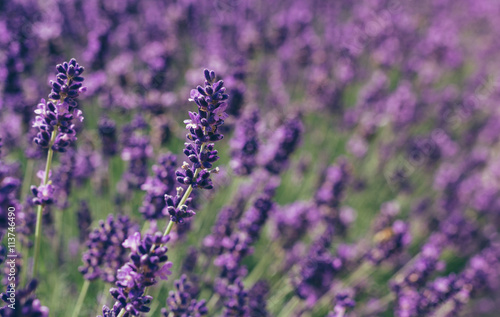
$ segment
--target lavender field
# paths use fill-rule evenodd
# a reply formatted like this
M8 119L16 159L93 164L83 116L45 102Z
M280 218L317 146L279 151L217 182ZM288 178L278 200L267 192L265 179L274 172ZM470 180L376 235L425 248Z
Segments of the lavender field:
M216 316L231 317L329 317L388 316L405 317L500 316L500 3L495 0L297 0L283 1L239 0L0 0L0 317L86 316L119 317L139 316L184 317Z

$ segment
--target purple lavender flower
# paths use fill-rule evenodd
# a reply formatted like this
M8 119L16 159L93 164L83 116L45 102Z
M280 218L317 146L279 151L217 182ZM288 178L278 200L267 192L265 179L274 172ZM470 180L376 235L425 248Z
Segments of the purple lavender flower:
M276 130L269 145L263 149L261 158L263 165L270 173L277 174L284 170L288 162L290 156L298 146L301 139L301 135L303 130L303 126L300 117L296 117L287 121Z
M81 86L84 79L81 75L85 69L81 66L79 66L75 59L71 59L69 63L65 62L56 66L58 73L56 76L56 81L51 81L52 90L49 96L49 100L42 99L35 111L37 115L35 120L32 125L40 130L34 140L34 142L43 148L51 147L54 151L65 152L67 147L76 139L75 125L71 122L74 118L83 121L82 111L78 109L76 100L81 92L85 91L85 88Z
M259 280L261 281L256 282L248 292L248 299L249 315L259 317L265 317L269 316L266 306L267 297L270 291L270 288L267 282L263 280Z
M35 205L51 205L54 201L54 195L55 189L51 182L47 184L43 184L44 176L44 172L45 171L41 170L37 173L37 177L42 180L42 184L38 187L34 186L31 186L31 191L34 196L32 200ZM52 176L51 172L49 172L49 178Z
M109 316L113 313L118 315L123 308L124 312L123 317L133 316L137 316L142 312L147 312L151 309L147 306L151 301L152 297L144 294L146 288L157 283L157 277L166 281L171 273L170 269L173 264L168 261L167 248L163 245L169 241L169 237L157 232L154 236L147 234L141 239L141 233L137 232L129 237L123 242L123 246L131 249L130 256L130 260L118 270L117 275L116 288L111 288L110 293L116 301L112 309L105 307L103 309L104 316Z
M185 200L184 204L179 204L182 200L183 195L182 194L183 192L181 188L179 188L176 195L172 196L167 194L163 197L166 203L166 209L170 217L171 221L178 223L184 223L186 219L190 218L196 214L192 209L188 209L190 204L192 201L192 197Z
M16 198L16 192L22 183L15 177L8 176L11 172L11 168L0 161L0 206L1 210L0 215L0 231L3 229L7 229L9 221L8 218L8 210L13 207L17 211L21 210L20 205Z
M346 159L340 158L337 163L331 166L327 169L325 179L315 195L316 204L319 206L325 205L332 208L337 208L344 197L347 185L351 177L351 168Z
M408 246L411 241L411 233L410 235L408 224L400 220L396 220L392 225L377 232L374 238L376 244L366 255L368 260L377 265L384 261L401 252Z
M78 209L77 214L78 225L79 233L79 238L80 242L83 242L88 236L90 232L90 228L92 221L92 217L88 204L85 200L82 200Z
M114 156L117 152L116 124L113 120L106 117L102 117L99 121L98 126L98 130L102 145L102 152L105 157L110 157Z
M351 293L347 292L341 292L336 295L336 302L334 308L334 310L327 316L330 317L344 317L348 308L353 308L355 305L355 301L353 300L353 296Z
M332 242L333 234L333 229L330 225L317 240L313 242L307 254L299 264L299 274L293 277L292 281L296 294L301 298L305 300L307 304L311 307L315 304L320 297L330 290L333 280L344 267L343 259L333 255L329 250Z
M204 300L198 301L192 297L191 289L192 285L187 281L187 277L183 274L180 279L174 282L175 291L170 291L167 300L167 308L163 308L161 312L164 317L182 317L187 316L198 317L203 316L208 314L208 310L206 306L206 301Z
M123 175L123 181L125 181L126 188L124 188L124 192L133 189L139 188L146 181L147 175L147 161L153 155L153 150L148 137L146 136L133 135L128 139L126 144L122 151L122 159L129 162L128 169Z
M432 235L422 247L419 255L409 269L405 271L402 277L397 276L395 282L391 286L393 291L397 292L405 286L418 287L423 286L432 273L444 269L444 263L439 259L441 255L444 244L445 244L446 238L443 234L438 232Z
M49 317L49 309L41 304L40 300L36 299L34 292L38 284L36 280L32 280L22 289L12 289L9 284L4 293L0 294L0 298L7 304L0 311L2 316L9 317L15 317L19 316L28 317ZM15 292L15 300L11 302L11 298L10 294Z
M241 280L237 279L234 284L230 285L227 290L228 298L224 304L225 308L222 315L224 317L249 317L249 308L247 303L248 293L244 288L244 286Z
M259 142L257 132L257 125L259 121L259 110L253 110L243 117L237 122L233 138L230 143L232 159L230 163L236 174L241 175L250 175L257 164L256 157L259 150Z
M185 143L184 153L188 158L190 163L184 162L181 168L176 173L176 179L179 183L190 186L185 190L190 192L193 188L213 189L213 184L210 177L212 173L218 173L218 168L211 169L213 165L219 158L212 142L220 141L224 136L219 133L218 129L224 122L228 115L224 112L227 106L226 100L228 96L225 92L225 88L222 80L215 81L216 76L214 71L204 70L205 81L205 86L192 90L190 101L194 101L198 107L198 112L189 112L190 119L185 121L188 132L187 138L191 143ZM171 216L171 221L179 223L194 215L194 211L188 209L187 200L182 205L181 191L179 191L176 196L166 194L165 197L168 212Z
M222 139L223 135L218 132L218 127L223 124L228 115L224 112L227 106L226 101L228 96L225 92L222 79L215 83L215 73L205 69L205 87L198 86L196 90L192 90L190 101L194 101L198 107L198 112L189 112L190 119L184 121L189 132L186 138L192 142L185 144L184 153L192 164L183 164L183 168L177 172L177 179L181 184L192 185L193 189L198 187L209 189L213 187L210 178L211 171L207 170L212 167L213 163L219 159L213 143ZM197 169L201 169L200 173L196 173Z
M161 155L158 160L158 164L153 166L152 168L154 176L147 178L145 182L140 188L146 192L140 211L147 220L157 219L161 219L167 216L169 212L167 206L164 196L166 194L174 195L176 191L175 187L176 183L176 178L175 171L177 164L177 159L175 155L168 152L167 154Z
M98 228L93 230L89 235L86 244L88 249L82 256L83 265L79 269L86 279L91 281L100 278L105 282L112 283L116 281L117 270L127 261L127 250L121 243L133 234L132 233L138 231L138 226L131 221L127 216L120 216L115 219L112 215L109 215L106 221L100 221Z
M253 252L252 244L258 239L261 230L267 219L270 212L274 206L272 199L277 184L275 183L272 188L267 190L256 199L253 204L245 213L238 225L239 229L230 236L226 236L222 238L222 242L223 252L214 261L215 265L221 267L220 277L227 280L231 283L239 277L246 275L246 268L240 264L244 257Z
M284 249L291 249L295 244L298 241L306 234L308 229L315 227L320 218L319 210L316 207L314 203L302 201L296 201L277 210L273 215L273 238L279 240Z

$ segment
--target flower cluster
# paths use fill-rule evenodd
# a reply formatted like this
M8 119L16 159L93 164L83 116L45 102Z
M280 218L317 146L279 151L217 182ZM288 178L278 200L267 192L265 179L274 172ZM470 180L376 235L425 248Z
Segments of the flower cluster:
M171 273L170 269L173 264L168 261L167 248L163 245L169 241L169 236L164 236L160 231L152 235L147 234L141 239L141 233L137 232L123 241L123 246L131 249L130 260L118 270L117 275L116 288L111 288L110 293L116 301L112 309L104 306L103 311L104 317L111 316L114 314L118 315L123 309L125 312L122 317L137 316L142 312L147 312L151 309L147 306L153 297L145 295L146 288L157 283L157 277L166 281Z
M152 177L148 177L145 182L141 187L142 190L146 192L141 208L139 210L147 220L157 219L161 219L167 216L169 212L166 208L167 204L164 198L164 194L171 194L175 193L176 178L175 171L177 164L177 158L174 154L168 153L160 156L158 160L158 164L153 165L152 169L154 174Z
M37 176L41 181L41 185L37 187L33 185L31 187L31 191L34 196L32 200L35 205L51 205L54 201L54 194L55 190L54 186L50 180L47 184L43 184L44 176L44 172L45 171L41 170L37 172ZM51 177L52 173L49 171L49 178Z
M288 120L277 130L273 136L270 144L263 150L261 159L265 168L271 173L278 174L286 168L290 156L299 145L303 130L302 120L298 116Z
M127 250L121 243L138 230L137 225L132 222L127 216L117 216L116 219L110 214L106 221L99 221L99 227L90 232L86 244L87 250L82 256L83 265L78 270L83 274L85 279L90 280L101 279L105 282L112 283L116 281L117 270L127 261Z
M82 111L78 109L76 100L81 92L85 91L85 87L81 86L84 79L81 75L85 69L77 63L75 59L71 59L69 62L65 62L56 66L57 73L55 81L50 81L52 88L48 101L42 99L35 111L37 115L32 127L40 129L37 135L34 139L34 142L43 148L51 147L53 151L65 152L70 144L76 140L76 133L73 121L75 119L83 121Z
M19 203L16 198L16 192L21 184L20 180L16 178L8 175L12 172L11 167L4 164L0 160L0 209L1 207L0 216L0 231L3 229L7 229L8 225L8 211L9 207L13 207L18 210Z
M350 308L354 307L355 303L353 299L351 294L347 292L342 292L336 295L336 301L333 312L332 312L327 316L330 317L344 317L348 308Z
M0 295L0 298L7 304L0 311L2 316L7 317L15 317L19 316L28 317L49 317L49 310L46 306L42 306L40 301L35 297L34 293L38 283L36 280L31 280L26 286L25 288L19 289L12 289L9 283L7 287L6 291ZM15 297L11 297L11 294L15 294ZM13 305L13 308L9 306L7 305Z
M257 164L256 156L259 150L259 145L260 147L257 131L257 125L260 119L259 112L258 110L254 110L243 116L238 122L235 129L235 135L230 143L232 160L230 164L237 175L250 175Z
M99 134L102 144L102 152L105 157L109 157L114 156L117 152L116 122L112 121L114 120L104 117L99 120L98 125L98 130Z
M175 196L173 196L166 194L164 198L166 205L166 210L170 216L170 220L176 223L184 223L186 218L190 218L196 214L192 209L188 209L190 204L192 201L192 196L186 199L183 204L180 204L183 196L183 192L182 188L178 188Z
M228 106L225 101L229 98L225 91L222 80L216 81L216 77L215 72L205 69L204 73L205 79L205 87L199 86L191 91L191 97L189 100L195 102L198 108L198 112L189 112L190 119L185 121L188 132L187 138L191 143L185 143L184 153L188 158L191 163L185 162L180 170L176 173L178 182L185 185L189 185L195 188L212 189L213 185L210 177L211 173L219 171L216 169L208 170L213 167L213 163L219 159L213 143L222 139L223 135L217 130L224 122L228 115L224 112Z
M128 169L123 176L124 184L126 188L124 188L125 193L128 190L138 188L144 183L147 177L147 161L153 154L153 150L148 137L134 134L130 137L122 151L121 157L125 161L129 161Z
M178 281L177 279L174 283L175 291L170 291L167 300L167 308L163 308L161 312L164 317L180 317L189 316L198 317L203 316L208 314L208 310L206 306L206 301L202 300L198 301L192 297L190 290L192 286L187 280L187 275L182 275Z
M341 256L334 256L329 250L332 243L333 233L333 228L329 225L322 235L313 242L306 256L299 262L299 271L297 275L293 277L292 281L296 293L300 298L304 299L309 306L313 306L321 296L330 290L334 279L344 267L345 261Z
M222 315L224 317L233 317L242 316L246 317L250 316L249 313L249 309L247 305L248 292L244 289L244 285L240 279L237 279L234 284L228 287L228 298L224 304L225 308Z

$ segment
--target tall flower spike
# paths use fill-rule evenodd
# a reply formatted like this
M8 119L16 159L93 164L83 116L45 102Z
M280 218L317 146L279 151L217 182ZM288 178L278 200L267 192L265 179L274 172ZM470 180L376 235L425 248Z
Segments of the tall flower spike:
M56 81L49 81L52 87L52 91L49 95L49 100L42 99L35 110L36 116L33 126L40 129L33 141L43 148L47 148L51 147L53 151L65 152L67 147L76 139L76 133L72 119L83 121L82 111L76 108L78 105L76 101L82 91L83 93L87 89L81 85L84 79L81 75L84 71L83 67L78 65L75 59L71 59L69 63L65 62L56 66L58 73L56 76Z
M59 152L65 152L70 144L76 140L76 131L72 120L76 118L83 122L82 112L78 109L76 99L80 93L87 89L81 85L84 79L81 75L85 69L77 63L75 59L71 59L69 63L65 62L56 66L57 73L55 81L51 81L52 90L47 101L42 99L35 111L36 117L32 127L40 129L33 141L42 148L48 148L47 157L45 170L42 174L40 186L31 188L34 196L33 203L38 204L37 211L37 217L35 233L35 247L33 261L33 276L37 275L38 255L40 250L42 215L44 205L53 202L53 189L49 177L54 151Z
M226 101L229 97L225 92L225 88L222 80L216 81L215 71L204 70L205 82L204 87L199 86L191 91L189 100L195 102L198 108L198 112L189 112L190 119L184 121L188 131L187 138L190 142L185 143L184 153L190 162L184 162L180 169L176 173L176 180L181 184L189 186L185 196L194 188L212 189L213 185L210 174L219 172L218 168L212 168L214 163L219 159L218 152L214 148L214 142L221 140L224 136L218 132L218 127L223 124L228 115L224 112L227 107ZM182 198L169 195L164 195L172 222L181 223L186 218L193 216L194 212L187 209L187 202L185 201L181 204Z

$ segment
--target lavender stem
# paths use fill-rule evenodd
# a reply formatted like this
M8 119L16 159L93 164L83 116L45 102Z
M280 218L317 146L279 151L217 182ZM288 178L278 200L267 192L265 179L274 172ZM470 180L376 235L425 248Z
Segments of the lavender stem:
M84 300L86 296L90 283L91 282L87 279L85 279L85 280L78 298L75 308L73 312L72 317L78 317L79 314Z
M37 216L35 234L35 246L34 255L32 276L35 277L36 275L38 263L38 258L40 246L41 234L42 214L43 208L43 204L37 205ZM42 185L47 185L50 170L52 162L53 154L52 144L54 143L57 133L57 129L53 129L49 145L46 164L44 177Z

